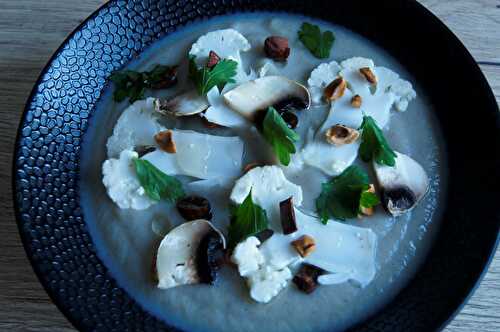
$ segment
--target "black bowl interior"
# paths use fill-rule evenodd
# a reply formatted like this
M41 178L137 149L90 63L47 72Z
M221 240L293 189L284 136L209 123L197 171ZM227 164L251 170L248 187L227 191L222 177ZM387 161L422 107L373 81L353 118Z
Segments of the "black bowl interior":
M473 59L456 37L433 15L414 0L382 1L343 1L217 0L145 1L109 1L78 28L57 51L44 70L27 103L19 129L13 166L17 220L24 245L39 279L60 309L78 329L93 331L154 331L173 330L146 312L118 286L96 254L79 206L79 157L82 138L109 74L130 60L157 39L191 22L213 16L242 11L285 11L313 16L342 25L363 35L387 50L409 70L425 89L434 106L446 141L449 168L448 195L441 230L426 262L409 285L382 311L353 329L357 331L377 330L408 331L434 330L443 326L462 305L484 272L495 249L500 225L496 207L499 198L500 178L497 174L500 164L500 126L497 104L483 75ZM471 115L477 116L481 125L471 122Z

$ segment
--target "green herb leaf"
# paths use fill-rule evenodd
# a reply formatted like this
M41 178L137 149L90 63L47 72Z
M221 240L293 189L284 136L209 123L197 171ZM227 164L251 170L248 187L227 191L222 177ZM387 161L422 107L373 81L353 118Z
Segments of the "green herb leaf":
M283 119L273 107L269 107L263 122L262 133L267 142L271 145L276 155L281 163L287 167L290 162L290 154L294 154L296 151L294 143L298 141L300 137L295 131L289 128Z
M116 71L110 75L110 80L115 83L116 86L114 94L114 100L120 102L128 97L131 104L132 103L146 97L144 96L146 89L157 89L168 88L177 82L176 67L161 65L156 65L151 71L139 72L130 70Z
M224 59L218 62L214 67L210 69L206 67L198 68L195 61L195 57L191 55L189 66L189 76L195 84L197 90L200 95L205 95L215 86L222 86L228 83L235 83L234 77L236 76L238 63L233 60Z
M298 32L299 39L310 52L316 57L321 59L328 58L335 39L333 32L327 31L321 32L319 26L304 22Z
M393 166L395 165L395 160L397 156L391 148L385 138L381 129L377 125L374 119L369 116L364 116L362 124L359 129L362 130L361 139L361 144L359 148L359 153L363 161L368 162L373 159L377 163L382 165Z
M322 184L322 190L320 195L316 200L316 209L322 223L327 224L329 218L341 220L352 218L356 218L360 212L361 207L368 208L372 207L380 203L378 197L374 194L367 191L370 187L370 181L367 173L357 166L352 165L338 176L333 178L328 182Z
M238 206L233 208L231 212L231 222L228 231L228 235L229 247L232 248L238 243L249 237L254 235L268 228L268 218L265 210L253 202L252 197L252 192L250 189L250 192L243 202Z
M146 160L136 158L133 160L137 176L141 185L144 189L147 195L152 199L159 202L162 199L173 202L185 196L181 182L174 177L165 174L148 161Z

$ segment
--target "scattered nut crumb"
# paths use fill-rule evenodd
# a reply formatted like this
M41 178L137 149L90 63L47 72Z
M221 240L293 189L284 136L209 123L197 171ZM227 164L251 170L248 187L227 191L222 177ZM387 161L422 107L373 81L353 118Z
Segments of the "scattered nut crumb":
M362 217L363 215L368 216L370 216L374 214L374 207L367 208L363 207L361 207L360 211L362 215L359 216ZM375 188L373 184L370 184L370 188L367 191L367 192L374 193L376 192Z
M338 124L333 126L326 131L325 135L327 142L334 145L339 146L352 143L357 140L359 136L359 132L352 128L342 125Z
M336 100L340 98L344 95L345 90L347 86L347 83L345 79L341 77L338 77L327 86L324 90L324 95L327 100L330 101Z
M172 130L166 130L158 133L154 136L154 138L156 142L160 147L160 149L168 153L176 153L176 147L175 143L172 138L173 132Z
M362 99L360 95L356 95L352 97L351 101L351 105L356 108L360 108L362 103Z
M301 257L305 257L309 255L314 251L316 247L314 239L310 236L308 235L304 235L302 236L296 240L292 241L291 244L300 255Z
M377 84L377 78L370 68L368 67L364 67L359 69L360 74L364 76L367 81L371 84Z

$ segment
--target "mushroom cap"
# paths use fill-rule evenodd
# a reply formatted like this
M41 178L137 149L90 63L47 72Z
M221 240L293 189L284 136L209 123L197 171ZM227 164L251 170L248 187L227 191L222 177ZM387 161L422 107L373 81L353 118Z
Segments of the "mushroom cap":
M171 230L162 240L158 249L156 261L156 265L158 280L158 288L165 289L182 285L200 283L200 278L196 266L196 255L198 247L203 237L213 230L219 234L222 240L224 249L226 245L225 239L222 233L217 229L207 220L200 219L184 223Z
M155 111L159 113L164 115L177 116L188 116L197 114L202 112L206 110L209 106L207 99L203 96L201 96L194 90L180 94L173 98L169 99L155 99L154 103L154 107Z
M269 107L290 98L298 98L303 101L307 108L309 108L311 99L309 92L306 87L297 82L282 76L265 76L242 84L230 91L224 94L224 100L231 108L249 119L253 119L255 112L261 110L265 110Z
M397 216L404 214L414 208L427 192L429 187L429 179L425 171L420 164L408 156L402 153L396 152L397 157L394 167L373 163L376 176L382 191L383 200L385 207L392 215Z

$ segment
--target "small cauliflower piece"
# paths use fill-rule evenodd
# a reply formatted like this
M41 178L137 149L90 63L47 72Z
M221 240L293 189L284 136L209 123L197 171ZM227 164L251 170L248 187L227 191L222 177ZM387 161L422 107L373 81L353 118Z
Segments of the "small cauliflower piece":
M198 40L193 44L189 53L190 56L196 56L195 60L198 66L205 66L207 62L210 51L214 51L221 59L230 59L238 62L237 74L235 78L236 82L239 83L248 80L248 75L244 70L241 59L240 52L245 52L250 50L251 46L247 39L240 33L236 30L232 29L223 29L210 32L198 38Z
M260 303L268 303L273 298L278 295L281 290L287 286L288 282L292 277L291 269L285 268L281 270L276 270L269 266L265 266L256 272L250 275L247 281L250 288L250 294L251 298Z
M120 208L125 209L129 208L139 210L147 209L147 208L156 203L147 196L144 189L140 184L137 178L132 159L139 157L136 152L129 150L125 150L120 153L119 159L114 159L112 158L105 161L102 166L103 178L103 183L107 190L108 195Z
M138 146L155 146L157 145L154 139L155 134L165 129L158 123L154 113L154 98L149 98L142 100L137 101L124 110L114 127L112 136L108 139L107 144L108 158L117 158L123 150L133 150Z
M258 247L261 243L256 237L252 236L246 239L238 244L235 248L231 257L231 261L237 265L240 276L246 277L253 273L257 271L264 262L264 257L260 251Z
M238 266L238 270L241 276L246 278L250 291L251 298L260 303L267 303L281 291L292 277L291 271L285 266L279 269L265 261L264 257L259 248L260 242L257 238L252 236L241 242L236 246L230 260Z
M266 166L262 167L255 167L249 171L237 181L231 193L230 198L235 204L241 204L248 195L251 189L253 202L266 210L270 223L272 229L277 230L281 229L279 214L279 202L280 202L292 196L293 200L295 206L300 206L303 198L301 187L289 181L285 176L281 168L277 166Z

